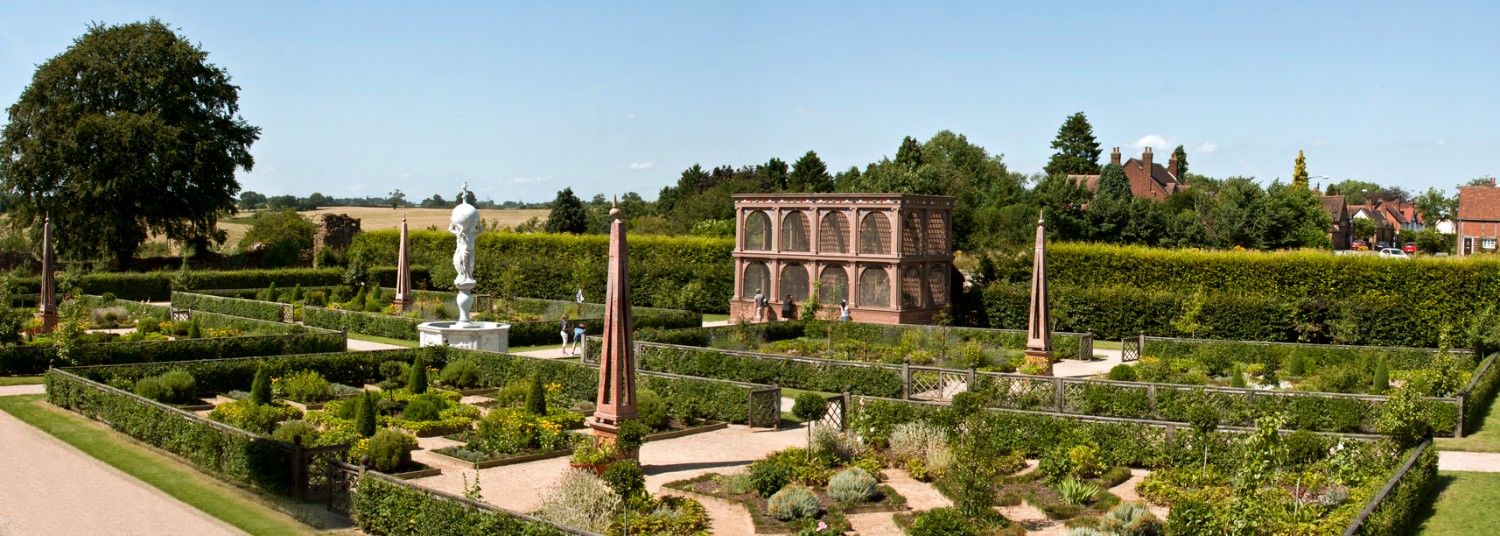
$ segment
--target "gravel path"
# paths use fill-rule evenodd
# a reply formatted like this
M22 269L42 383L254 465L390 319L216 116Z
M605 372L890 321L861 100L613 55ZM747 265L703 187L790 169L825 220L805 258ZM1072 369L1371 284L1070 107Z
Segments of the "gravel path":
M1465 452L1453 451L1439 451L1439 470L1449 471L1494 472L1500 472L1500 453Z
M0 396L13 396L20 395L41 394L45 394L45 386L41 384L32 384L28 385L0 386Z
M849 514L845 516L858 536L902 536L905 534L894 521L893 512L870 512L869 513Z
M347 347L348 351L374 351L383 350L402 349L406 347L396 345L348 338L347 341Z
M709 472L727 473L735 471L772 452L795 446L805 446L806 432L802 427L779 430L752 429L742 425L732 425L725 429L673 439L649 442L641 448L641 461L647 474L646 483L648 490L656 494L666 482L691 478ZM545 494L569 469L569 457L560 457L480 470L482 497L487 502L513 511L530 512L539 507ZM414 453L414 459L443 467L443 475L413 480L417 484L462 495L464 474L472 481L475 471L431 459L423 453Z
M720 499L710 496L670 489L663 489L662 494L690 498L696 500L703 505L709 518L711 531L714 536L753 536L754 530L752 518L743 505ZM861 532L860 536L871 536Z
M1134 502L1143 504L1160 520L1165 521L1169 512L1168 508L1152 504L1140 496L1136 488L1140 483L1151 472L1143 469L1131 469L1131 478L1108 490L1120 498L1122 502Z
M0 535L64 535L87 534L137 535L235 535L244 533L185 504L87 455L6 413L0 413L0 461L0 525Z

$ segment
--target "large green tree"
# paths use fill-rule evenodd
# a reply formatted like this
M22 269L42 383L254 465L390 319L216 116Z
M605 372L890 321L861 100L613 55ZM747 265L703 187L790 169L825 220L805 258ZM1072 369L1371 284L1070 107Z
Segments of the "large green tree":
M1105 165L1100 173L1094 197L1096 200L1103 199L1109 199L1128 202L1133 197L1129 181L1122 165L1116 164Z
M544 227L547 232L580 234L587 231L588 223L588 218L586 210L582 202L573 192L570 187L558 192L552 204L550 213Z
M1457 198L1445 195L1442 191L1435 188L1429 187L1425 192L1417 196L1413 201L1414 207L1423 217L1427 225L1434 225L1439 221L1454 218L1457 206Z
M311 252L317 225L290 209L258 211L250 220L249 229L238 245L244 250L263 249L265 264L270 267L292 266L298 264L302 251Z
M1078 112L1068 117L1060 128L1051 146L1055 151L1044 169L1047 174L1098 174L1100 169L1098 161L1102 151L1098 142L1095 138L1091 126L1083 112Z
M1187 175L1189 167L1187 155L1183 145L1178 145L1174 150L1172 156L1177 162L1177 177L1181 180Z
M65 51L40 65L18 101L8 108L9 120L0 136L0 186L14 200L7 221L21 229L37 227L48 212L67 240L58 241L59 253L76 258L112 258L125 264L148 237L157 233L202 250L227 238L216 225L219 218L235 211L235 195L241 189L234 172L254 166L250 148L261 132L238 115L238 90L224 69L207 61L208 54L157 19L115 26L93 25Z
M787 190L795 192L829 192L833 190L833 178L828 172L826 164L815 152L810 150L800 158L792 164L791 170L787 177Z

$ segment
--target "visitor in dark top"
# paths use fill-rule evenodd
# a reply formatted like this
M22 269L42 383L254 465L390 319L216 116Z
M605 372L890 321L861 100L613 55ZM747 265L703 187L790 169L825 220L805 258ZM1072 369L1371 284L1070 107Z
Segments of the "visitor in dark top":
M783 320L795 320L796 308L792 295L787 294L781 309L781 315Z

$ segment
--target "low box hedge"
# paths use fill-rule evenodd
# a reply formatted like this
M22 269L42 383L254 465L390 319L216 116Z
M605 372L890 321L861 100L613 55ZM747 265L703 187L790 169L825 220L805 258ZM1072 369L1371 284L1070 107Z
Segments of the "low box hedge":
M180 456L202 469L237 484L283 493L290 491L292 484L292 455L290 445L215 422L199 416L137 396L132 393L91 381L64 370L52 369L47 372L45 379L48 401L52 404L108 424L116 430L143 442Z
M297 285L305 287L334 285L343 283L345 271L339 268L314 269L304 268L204 271L192 270L187 272L187 288L175 288L181 290L212 288L263 288L274 282L279 287L290 288ZM176 270L144 273L116 272L87 273L79 277L79 290L86 294L100 295L111 294L123 300L148 301L169 301L174 282L183 276ZM40 277L29 277L15 280L16 291L23 294L39 293Z
M657 326L637 324L637 340L651 342L705 347L723 339L735 337L765 343L807 337L831 337L834 341L855 340L893 344L899 343L906 334L916 332L932 337L944 337L953 344L966 340L978 341L989 347L1017 350L1024 350L1026 346L1026 330L912 325L893 325L815 320L791 322L776 322L676 329L650 329ZM1086 333L1054 332L1053 337L1055 356L1059 359L1078 359L1081 353L1092 353L1092 336Z
M588 535L593 533L562 527L522 514L509 511L487 504L412 484L400 479L365 471L358 480L351 498L351 515L360 529L371 534L388 535L459 536L500 535L551 536Z
M1333 364L1356 363L1384 359L1391 370L1411 370L1425 368L1436 354L1444 351L1440 349L1381 346L1367 346L1228 340L1156 337L1148 336L1141 354L1165 358L1186 359L1213 352L1234 356L1235 362L1274 364L1283 371L1288 367L1288 357L1312 358L1318 367ZM1465 350L1448 350L1452 354L1465 357L1471 365L1478 365L1472 352Z
M188 309L198 311L204 311L240 317L278 322L282 321L285 304L277 302L218 296L191 292L173 291L171 295L172 307L176 309Z

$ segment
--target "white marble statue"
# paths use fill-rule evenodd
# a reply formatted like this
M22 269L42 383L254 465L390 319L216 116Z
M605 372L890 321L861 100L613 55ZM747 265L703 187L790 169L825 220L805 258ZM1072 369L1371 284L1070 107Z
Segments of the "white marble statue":
M477 236L481 231L479 224L480 218L478 211L467 199L468 195L467 182L459 194L460 204L452 210L449 231L455 234L456 242L453 263L456 273L454 285L459 291L457 301L460 322L470 322L469 312L473 299L470 293L476 284L473 275L475 259L475 247Z

